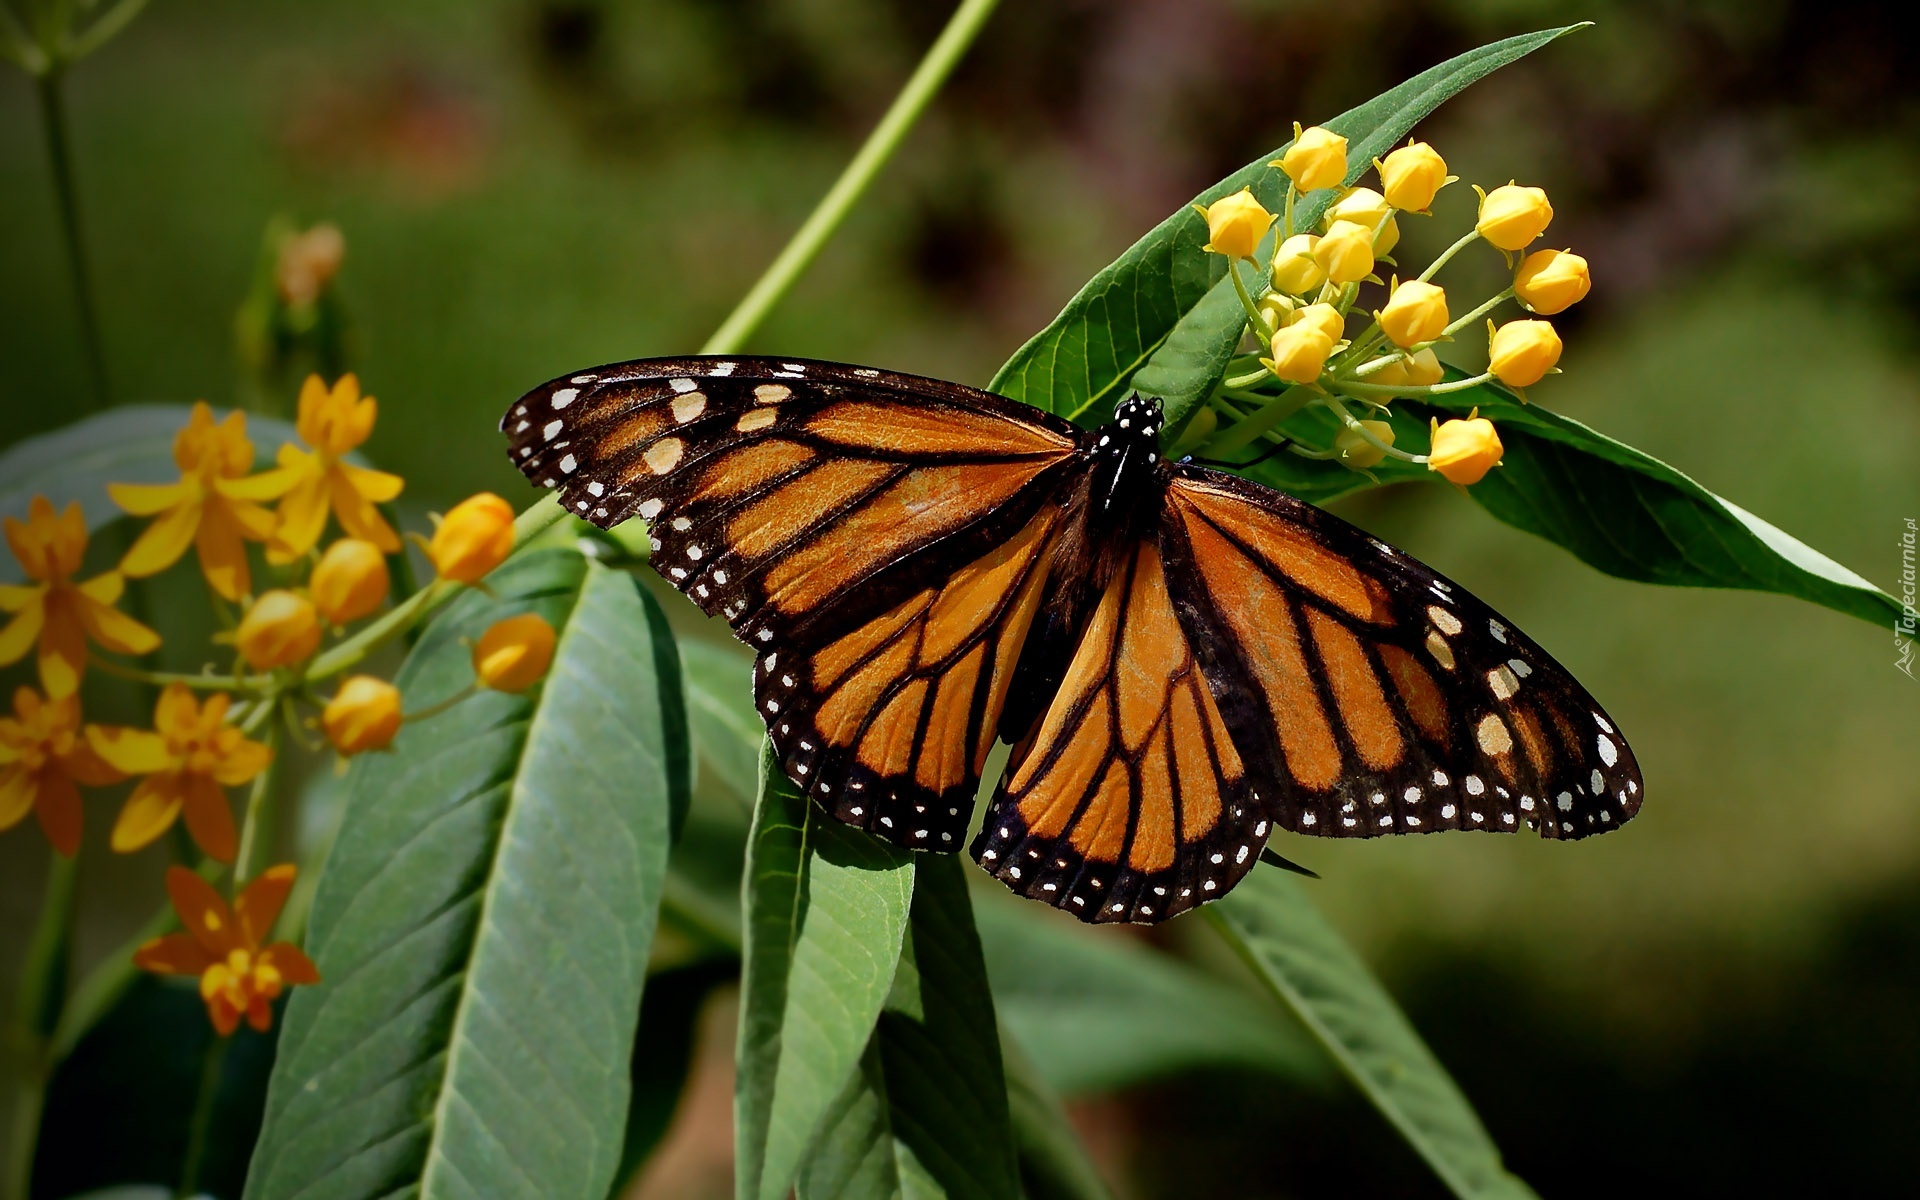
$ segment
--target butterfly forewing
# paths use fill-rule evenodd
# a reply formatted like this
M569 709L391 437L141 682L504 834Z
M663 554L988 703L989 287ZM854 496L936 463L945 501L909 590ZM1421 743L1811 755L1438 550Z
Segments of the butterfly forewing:
M1168 490L1161 535L1180 610L1195 638L1234 739L1271 787L1268 810L1280 827L1311 835L1360 837L1457 828L1511 832L1526 825L1554 838L1578 838L1614 827L1637 813L1642 795L1637 765L1609 717L1557 662L1477 599L1426 567L1319 509L1218 471L1180 467Z

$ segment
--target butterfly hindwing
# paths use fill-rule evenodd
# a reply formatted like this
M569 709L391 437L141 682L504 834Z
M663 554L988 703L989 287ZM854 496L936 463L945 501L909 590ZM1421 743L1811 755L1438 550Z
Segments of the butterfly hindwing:
M1577 838L1618 826L1638 812L1642 787L1636 763L1610 718L1563 667L1484 604L1437 573L1318 508L1220 472L1185 465L1168 487L1161 534L1182 615L1199 645L1228 726L1259 776L1274 781L1267 809L1283 829L1325 836L1370 836L1460 828L1512 832L1525 825L1553 838Z
M1095 606L1061 683L1035 729L1016 748L972 848L976 860L1011 889L1093 921L1158 921L1226 893L1255 862L1269 832L1269 822L1176 614L1158 553L1144 542L1115 573Z

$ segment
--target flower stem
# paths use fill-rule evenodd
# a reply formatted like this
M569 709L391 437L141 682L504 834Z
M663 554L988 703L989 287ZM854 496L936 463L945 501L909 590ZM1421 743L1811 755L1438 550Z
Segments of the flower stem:
M1228 274L1233 283L1235 291L1247 315L1249 323L1263 343L1270 343L1274 335L1274 331L1267 323L1257 307L1238 271L1238 261L1228 260Z
M1374 447L1382 451L1388 456L1405 461L1418 463L1427 461L1425 457L1397 449L1374 435L1357 419L1353 417L1337 399L1331 396L1314 397L1314 402L1325 408L1341 422L1343 426Z
M233 890L236 895L257 872L256 860L263 848L270 850L272 817L271 802L278 776L281 757L279 724L268 723L263 739L273 754L267 765L253 780L244 813L238 850L234 862Z
M127 666L96 655L89 655L90 665L106 674L132 681L150 684L159 687L176 684L198 689L228 691L249 691L256 686L253 681L229 675L195 674L155 672Z
M1309 397L1308 389L1296 386L1267 402L1265 406L1243 420L1227 428L1204 445L1210 457L1223 457L1252 443L1303 407Z
M1492 380L1491 372L1435 385L1382 385L1362 383L1346 377L1336 377L1331 385L1343 393L1359 397L1376 397L1388 399L1403 397L1417 398L1445 394L1472 389Z
M1479 239L1478 229L1469 231L1434 259L1416 279L1423 282L1429 281L1448 261L1468 245Z
M1489 313L1493 308L1514 295L1514 289L1510 286L1492 297L1478 307L1449 324L1436 341L1444 339Z
M198 1178L209 1135L225 1057L232 1038L215 1032L204 1053L201 1073L178 1185L174 1193L176 1200L184 1200L197 1194Z
M853 159L769 268L702 348L701 354L736 353L815 258L930 103L996 6L998 0L962 0L949 22Z
M55 852L51 857L41 911L24 960L10 1038L19 1057L10 1160L12 1167L5 1194L14 1200L28 1200L39 1125L52 1064L46 1052L48 1038L58 1020L67 989L76 870L75 860Z
M90 411L107 407L111 400L96 306L82 234L78 195L67 133L62 72L56 68L36 77L35 84L77 311L91 397Z
M304 679L310 681L327 678L356 665L378 647L403 634L441 602L452 595L460 585L446 580L437 580L419 590L378 619L313 659L304 674ZM532 514L553 499L549 497L525 511L516 521L516 545L523 545L528 535L521 529ZM553 518L545 523L549 525L561 515L557 502L552 502Z

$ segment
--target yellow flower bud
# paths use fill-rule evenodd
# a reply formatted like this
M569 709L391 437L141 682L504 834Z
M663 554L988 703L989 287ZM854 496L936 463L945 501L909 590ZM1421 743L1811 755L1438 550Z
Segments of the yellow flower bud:
M537 614L529 613L503 619L489 627L474 646L472 658L475 673L480 685L504 692L522 692L542 678L550 666L556 644L556 634L552 626Z
M1440 337L1450 320L1444 288L1419 280L1410 280L1396 285L1384 308L1377 314L1381 329L1394 344L1405 348Z
M1314 258L1330 282L1341 284L1357 282L1367 277L1374 269L1373 230L1357 223L1343 221L1333 224L1314 249Z
M1336 186L1345 179L1347 168L1347 139L1318 126L1302 130L1297 123L1295 140L1279 160L1271 164L1282 170L1301 192Z
M1428 386L1441 382L1444 377L1444 369L1434 350L1430 346L1407 357L1404 364L1404 369L1407 383L1420 386Z
M1203 249L1235 259L1251 258L1261 239L1274 220L1274 216L1253 197L1250 188L1244 188L1207 206L1193 206L1207 221L1209 240Z
M262 594L245 613L236 632L236 642L243 658L256 669L264 670L287 666L305 660L317 649L321 636L321 622L314 604L306 597L290 590L276 589Z
M1541 250L1527 256L1516 273L1514 284L1516 296L1534 312L1544 315L1557 314L1585 297L1591 287L1587 259L1567 251Z
M1404 211L1424 212L1428 210L1437 191L1452 181L1443 158L1425 142L1415 142L1391 152L1378 166L1387 203Z
M1369 384L1383 386L1399 386L1408 384L1410 380L1404 358L1397 358L1363 377L1362 382Z
M1475 228L1485 240L1503 250L1518 251L1539 237L1549 225L1554 213L1543 189L1509 183L1483 195Z
M386 748L396 735L403 721L400 691L389 682L369 675L356 675L345 680L323 711L321 721L326 736L337 752L345 757Z
M1542 320L1516 320L1499 327L1492 335L1489 346L1489 369L1495 377L1508 386L1526 387L1536 383L1556 364L1562 353L1562 342L1550 323Z
M1297 319L1294 324L1277 331L1270 344L1272 359L1262 361L1279 379L1294 383L1308 383L1317 379L1327 358L1333 353L1334 341L1317 322Z
M330 545L312 572L308 588L315 607L328 623L339 626L369 615L378 609L387 596L390 581L387 563L377 546L363 539L343 538Z
M1275 292L1264 295L1256 305L1256 309L1270 328L1277 329L1291 322L1294 318L1297 301L1291 297L1281 293Z
M1501 459L1503 449L1492 422L1474 415L1467 419L1453 419L1441 424L1436 418L1432 423L1431 446L1428 466L1454 483L1467 486L1479 482Z
M1305 323L1318 329L1326 335L1332 343L1336 344L1345 338L1345 318L1333 305L1326 303L1317 303L1298 309L1290 323Z
M1348 427L1343 427L1335 439L1335 448L1340 452L1339 458L1346 466L1363 470L1378 465L1386 456L1385 450L1371 443L1359 433ZM1377 440L1391 446L1394 441L1394 434L1390 423L1376 420L1362 420L1358 423Z
M446 514L436 530L429 546L429 554L440 577L470 584L476 582L502 563L514 548L514 511L505 500L491 493L480 493L463 501Z
M1336 223L1343 220L1350 221L1375 232L1373 250L1376 256L1389 254L1397 242L1400 234L1390 206L1379 192L1363 187L1345 189L1341 198L1332 205L1322 219L1323 227L1330 229Z
M1319 287L1326 279L1325 271L1315 259L1315 251L1321 239L1314 234L1296 234L1283 241L1275 253L1271 273L1272 286L1280 292L1296 295L1302 295Z

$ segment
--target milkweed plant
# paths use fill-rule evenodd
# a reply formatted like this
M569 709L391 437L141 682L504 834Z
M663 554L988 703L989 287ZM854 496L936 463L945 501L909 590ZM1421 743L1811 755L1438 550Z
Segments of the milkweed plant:
M407 529L395 509L406 482L362 457L380 408L346 366L352 343L334 282L347 246L338 228L274 225L237 325L252 410L108 405L59 103L64 72L140 9L127 0L0 26L0 47L34 79L56 140L53 164L99 412L8 450L0 660L13 682L0 730L0 832L46 842L46 890L8 1029L16 1118L6 1197L51 1196L62 1180L151 1184L259 1198L390 1193L606 1197L645 1166L685 1079L692 1015L707 992L739 979L734 1180L738 1196L1105 1196L1106 1187L1065 1120L1058 1095L1089 1086L1072 1064L1098 1056L1112 1087L1167 1069L1155 1022L1087 1022L1096 1054L1076 1056L1026 1034L1034 994L1209 1026L1177 1043L1193 1062L1257 1060L1290 1079L1348 1076L1457 1196L1525 1195L1464 1097L1378 982L1313 907L1308 887L1267 866L1198 919L1247 963L1245 978L1214 975L1131 940L1085 936L972 896L958 859L891 848L813 812L762 750L744 658L675 629L639 575L647 543L481 493ZM1776 591L1881 623L1899 614L1892 597L1665 464L1552 411L1547 381L1564 353L1552 319L1588 294L1589 262L1555 240L1549 196L1514 180L1479 188L1475 223L1424 265L1396 260L1400 235L1456 178L1416 126L1452 94L1571 31L1556 29L1487 45L1295 135L1173 213L1102 270L992 379L991 390L1093 425L1133 390L1161 399L1172 454L1201 454L1316 503L1386 483L1442 479L1503 520L1624 578ZM198 1067L163 1075L164 1159L126 1157L97 1126L81 1162L51 1129L63 1080L104 1069L94 1044L148 1019L152 1036L201 1047ZM966 0L840 183L703 352L736 353L901 142L994 6ZM107 829L100 873L150 863L152 922L124 949L81 963L71 953L77 868L92 825ZM195 574L205 637L161 639L149 581ZM1501 257L1510 283L1488 296L1450 293L1446 267L1469 252ZM1489 347L1477 373L1444 363L1435 350L1484 327ZM77 449L110 448L125 477L69 466ZM96 696L116 688L147 720L103 721ZM180 1025L173 995L191 998L199 1030ZM320 814L325 836L282 836Z

